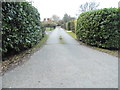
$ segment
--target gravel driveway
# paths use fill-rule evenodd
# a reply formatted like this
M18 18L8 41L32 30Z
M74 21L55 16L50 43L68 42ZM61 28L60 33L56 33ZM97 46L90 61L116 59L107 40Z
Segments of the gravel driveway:
M102 52L97 51L85 46L81 45L74 39L66 33L63 29L59 28L57 28L50 34L49 38L43 47L38 51L31 56L29 61L25 62L26 63L20 66L19 66L13 70L6 73L3 77L3 88L52 88L117 88L118 86L118 58L107 54Z

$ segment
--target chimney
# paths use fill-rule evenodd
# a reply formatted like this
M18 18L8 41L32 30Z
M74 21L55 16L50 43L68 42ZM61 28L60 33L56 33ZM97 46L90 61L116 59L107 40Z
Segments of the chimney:
M46 18L44 18L44 21L46 21Z

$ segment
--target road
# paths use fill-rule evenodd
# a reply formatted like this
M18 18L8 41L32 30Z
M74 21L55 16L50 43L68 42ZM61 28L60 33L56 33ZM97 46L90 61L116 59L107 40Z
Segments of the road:
M43 47L38 51L31 56L29 60L22 65L17 67L14 69L6 73L2 78L3 82L2 83L3 88L117 88L118 86L118 58L96 50L94 50L88 47L81 45L74 39L69 35L62 29L60 28L56 28L52 33L51 31L49 38Z

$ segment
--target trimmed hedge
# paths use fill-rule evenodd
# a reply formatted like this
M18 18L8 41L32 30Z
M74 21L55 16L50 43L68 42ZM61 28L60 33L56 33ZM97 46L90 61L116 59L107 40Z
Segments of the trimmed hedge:
M16 53L27 49L32 47L40 41L44 35L44 31L40 28L42 28L40 21L40 15L35 7L33 7L30 3L26 2L3 2L2 5L2 52L3 58L5 58L10 55L12 55Z
M67 24L67 30L73 30L71 31L75 33L75 20L71 20L73 21L69 21Z
M68 22L67 25L67 29L68 31L71 30L71 26L70 28L71 24L71 22Z
M76 35L77 25L77 20L74 20L75 30L73 31Z
M72 20L70 26L71 29L73 33L75 33L76 27L76 21L74 20Z
M117 8L108 8L97 10L87 12L80 14L80 15L77 21L77 34L76 32L78 40L80 40L87 44L92 45L99 47L113 49L119 49L119 44L118 42L120 38L119 39L120 33L117 31L120 31L119 26L120 28L120 22L119 24L120 18L120 13L119 13Z

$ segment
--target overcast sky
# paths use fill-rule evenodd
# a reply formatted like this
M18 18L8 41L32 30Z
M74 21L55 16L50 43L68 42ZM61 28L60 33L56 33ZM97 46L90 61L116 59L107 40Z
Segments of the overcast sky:
M43 18L50 18L53 14L58 15L61 19L65 13L66 13L74 17L75 17L79 10L79 6L84 3L86 2L93 1L100 2L100 6L97 8L107 8L114 7L118 7L118 3L120 0L32 0L33 4L38 10L39 11L41 16L40 16L43 21Z

